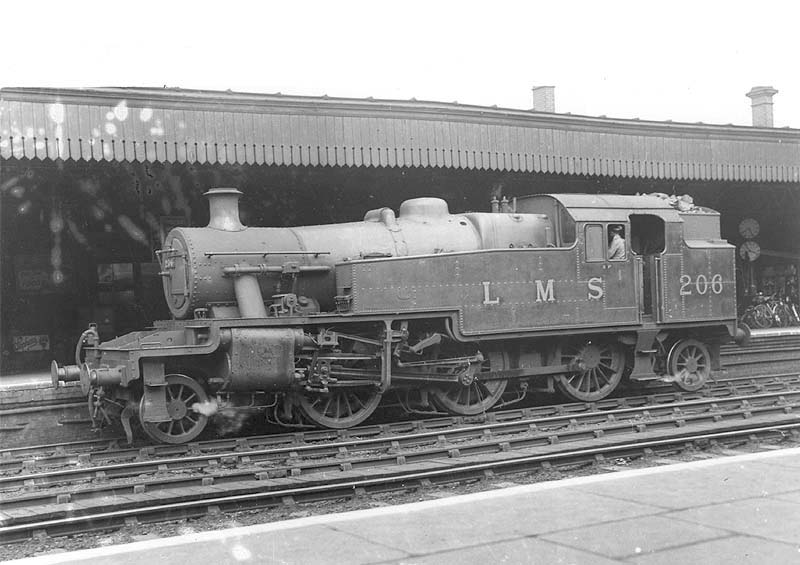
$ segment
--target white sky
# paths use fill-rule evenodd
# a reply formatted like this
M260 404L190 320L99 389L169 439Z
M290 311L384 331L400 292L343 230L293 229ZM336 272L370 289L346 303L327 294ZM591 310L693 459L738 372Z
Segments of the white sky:
M167 0L5 2L0 7L3 53L0 59L0 86L158 86L271 93L431 100L527 109L531 107L531 85L555 85L556 111L597 116L750 125L750 100L744 95L754 85L771 85L780 91L774 98L775 126L800 128L800 2L790 0L710 1L519 1L497 0L446 2L409 0L356 2L347 0L262 2L237 0L180 2Z

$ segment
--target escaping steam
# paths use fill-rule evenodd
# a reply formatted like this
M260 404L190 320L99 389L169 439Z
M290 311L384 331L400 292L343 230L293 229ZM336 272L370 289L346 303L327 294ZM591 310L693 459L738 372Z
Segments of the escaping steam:
M199 413L205 416L210 417L216 414L219 410L218 403L213 399L199 403L192 404L191 408L194 412Z
M223 436L238 433L245 424L251 414L247 411L230 406L221 406L214 398L207 401L192 404L191 409L195 412L213 419L213 423L216 429L218 435Z

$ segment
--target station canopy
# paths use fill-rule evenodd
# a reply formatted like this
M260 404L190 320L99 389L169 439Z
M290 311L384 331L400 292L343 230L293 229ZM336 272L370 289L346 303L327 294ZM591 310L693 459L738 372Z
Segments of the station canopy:
M800 183L800 129L762 128L604 118L434 102L310 97L169 89L125 88L74 89L0 88L0 160L21 159L357 167L430 167L660 179L709 180Z

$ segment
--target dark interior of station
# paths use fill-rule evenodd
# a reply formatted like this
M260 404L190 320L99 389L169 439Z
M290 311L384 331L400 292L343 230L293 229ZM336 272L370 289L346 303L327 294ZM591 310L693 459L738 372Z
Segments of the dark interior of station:
M796 183L707 182L556 175L434 168L355 168L20 160L9 159L0 172L0 250L2 254L0 305L2 341L0 376L24 372L47 372L51 359L69 363L74 357L75 340L90 322L96 322L103 340L145 327L154 320L167 318L155 253L169 229L177 225L206 226L209 210L202 194L211 187L236 187L244 193L240 207L243 224L255 226L291 226L361 220L367 210L387 206L397 209L402 201L421 195L445 198L452 212L489 211L491 198L555 192L690 195L695 204L720 211L723 237L738 248L748 240L756 241L761 251L757 257L736 255L740 306L746 305L753 289L769 294L784 292L797 302L797 271L800 261L800 186ZM749 218L757 222L756 234L753 229L742 229L742 221Z

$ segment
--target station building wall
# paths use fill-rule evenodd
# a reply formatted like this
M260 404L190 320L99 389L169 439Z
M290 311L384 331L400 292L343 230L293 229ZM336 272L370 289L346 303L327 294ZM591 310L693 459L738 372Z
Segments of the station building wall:
M76 339L91 321L98 323L103 340L140 328L167 316L155 254L168 230L175 225L204 226L208 220L207 204L202 194L211 187L232 186L243 191L242 222L253 226L287 226L360 220L367 210L384 206L397 208L403 200L419 196L444 197L453 212L488 210L491 196L516 196L548 192L691 194L697 204L721 211L723 236L736 245L743 241L737 227L743 217L755 217L762 227L758 243L780 255L761 259L783 265L800 258L800 185L719 181L650 180L593 176L431 168L322 167L59 161L31 159L8 159L0 172L0 249L3 258L0 270L0 378L6 374L47 371L52 358L62 363L72 363Z

